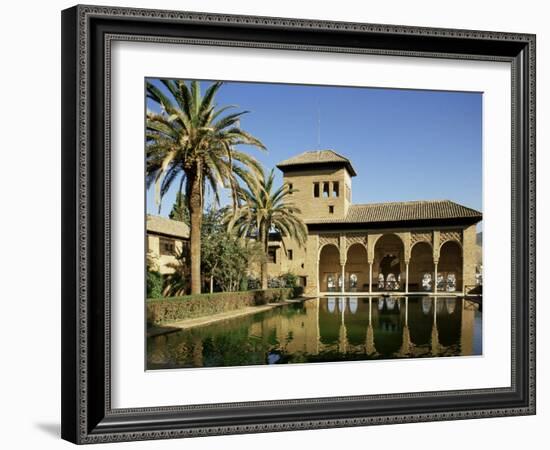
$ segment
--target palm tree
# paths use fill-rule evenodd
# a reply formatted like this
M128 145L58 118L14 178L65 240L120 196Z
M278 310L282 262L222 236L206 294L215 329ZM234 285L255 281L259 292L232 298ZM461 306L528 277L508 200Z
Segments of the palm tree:
M272 169L267 178L263 172L257 177L243 176L247 188L241 188L239 192L240 203L227 220L229 230L242 237L248 237L255 236L262 245L263 250L267 257L269 236L270 231L280 232L281 236L296 240L300 246L305 245L307 238L307 227L299 216L302 212L288 200L289 195L297 190L291 191L286 183L275 190L274 183L274 172ZM262 289L266 289L268 285L267 258L263 258L261 265L261 271Z
M215 95L223 84L219 82L212 83L202 97L199 82L193 80L188 86L184 80L164 80L159 80L166 89L167 93L149 81L146 86L147 97L160 107L161 113L147 112L146 129L146 179L148 189L154 182L156 191L156 200L159 210L163 196L174 183L179 183L179 192L184 191L190 218L191 293L196 294L201 292L200 253L201 227L206 186L210 187L215 202L219 202L219 192L222 187L228 188L235 204L237 200L238 178L251 170L261 170L259 163L253 157L235 148L243 144L265 149L264 145L256 138L240 128L240 117L248 111L223 114L228 110L236 106L231 105L219 108L214 103Z

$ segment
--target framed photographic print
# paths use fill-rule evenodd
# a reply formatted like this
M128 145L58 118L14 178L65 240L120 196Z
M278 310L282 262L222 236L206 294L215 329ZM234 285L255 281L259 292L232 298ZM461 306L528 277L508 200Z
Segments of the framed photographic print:
M535 35L91 6L76 6L62 12L63 154L62 436L75 444L535 414Z

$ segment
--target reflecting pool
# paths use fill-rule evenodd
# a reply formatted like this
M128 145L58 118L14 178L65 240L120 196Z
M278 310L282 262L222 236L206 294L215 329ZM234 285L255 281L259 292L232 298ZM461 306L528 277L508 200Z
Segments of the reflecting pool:
M482 355L482 314L478 304L463 298L421 297L370 297L327 297L281 306L268 311L164 335L147 338L147 369L154 369L324 362L477 355Z

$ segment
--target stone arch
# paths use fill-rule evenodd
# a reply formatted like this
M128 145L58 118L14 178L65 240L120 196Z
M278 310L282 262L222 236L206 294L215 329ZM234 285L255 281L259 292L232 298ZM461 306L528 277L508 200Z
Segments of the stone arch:
M340 253L339 247L332 243L326 243L321 246L319 250L319 290L322 292L335 292L340 290L338 281L341 276Z
M426 242L430 244L432 244L433 240L433 233L430 231L412 231L410 240L411 244L411 249L417 243L422 242Z
M368 246L367 242L368 238L366 234L347 234L346 237L346 242L347 246L346 251L347 252L352 245L359 244L364 247L365 250L368 251Z
M392 233L388 233L378 237L374 243L373 282L375 286L378 286L378 290L401 290L404 280L405 243L399 235Z
M336 234L320 234L319 237L319 252L325 245L330 244L335 245L338 249L340 240L338 235Z
M405 247L405 242L400 234L401 233L388 232L390 233L384 233L379 235L375 237L373 244L374 251L375 250L378 243L381 239L389 236L393 236L401 241L402 246L403 244L403 250Z
M331 246L336 248L339 253L340 251L340 249L338 244L334 243L323 243L319 245L318 255L319 259L324 248L328 247L332 247Z
M430 242L424 241L418 241L412 245L410 253L409 272L409 292L433 291L435 284L435 273L434 275L435 267L433 257L433 248Z
M461 248L462 246L462 232L458 230L450 230L446 231L441 231L440 233L439 246L439 251L441 251L441 248L445 243L450 242L456 242Z
M440 247L440 251L438 265L438 291L445 291L449 292L462 291L463 287L463 249L461 244L453 239L445 241Z
M362 243L356 242L348 246L346 257L345 272L345 290L351 292L368 291L369 276L368 255L366 246Z
M439 247L439 251L441 254L441 250L444 245L449 243L453 243L457 245L461 250L462 252L463 246L461 241L457 239L452 238L450 239L446 239L445 241L441 241Z

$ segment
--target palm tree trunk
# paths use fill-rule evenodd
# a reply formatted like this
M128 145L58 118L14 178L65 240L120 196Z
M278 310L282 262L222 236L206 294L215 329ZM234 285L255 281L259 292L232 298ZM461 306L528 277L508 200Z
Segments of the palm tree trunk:
M187 174L187 192L189 205L190 225L190 255L191 277L191 294L201 294L201 233L203 212L202 203L202 194L200 174L200 168L196 168Z
M261 237L262 245L264 250L265 256L262 260L261 267L261 288L264 290L268 288L268 231L264 230L265 226L260 226L259 232Z

